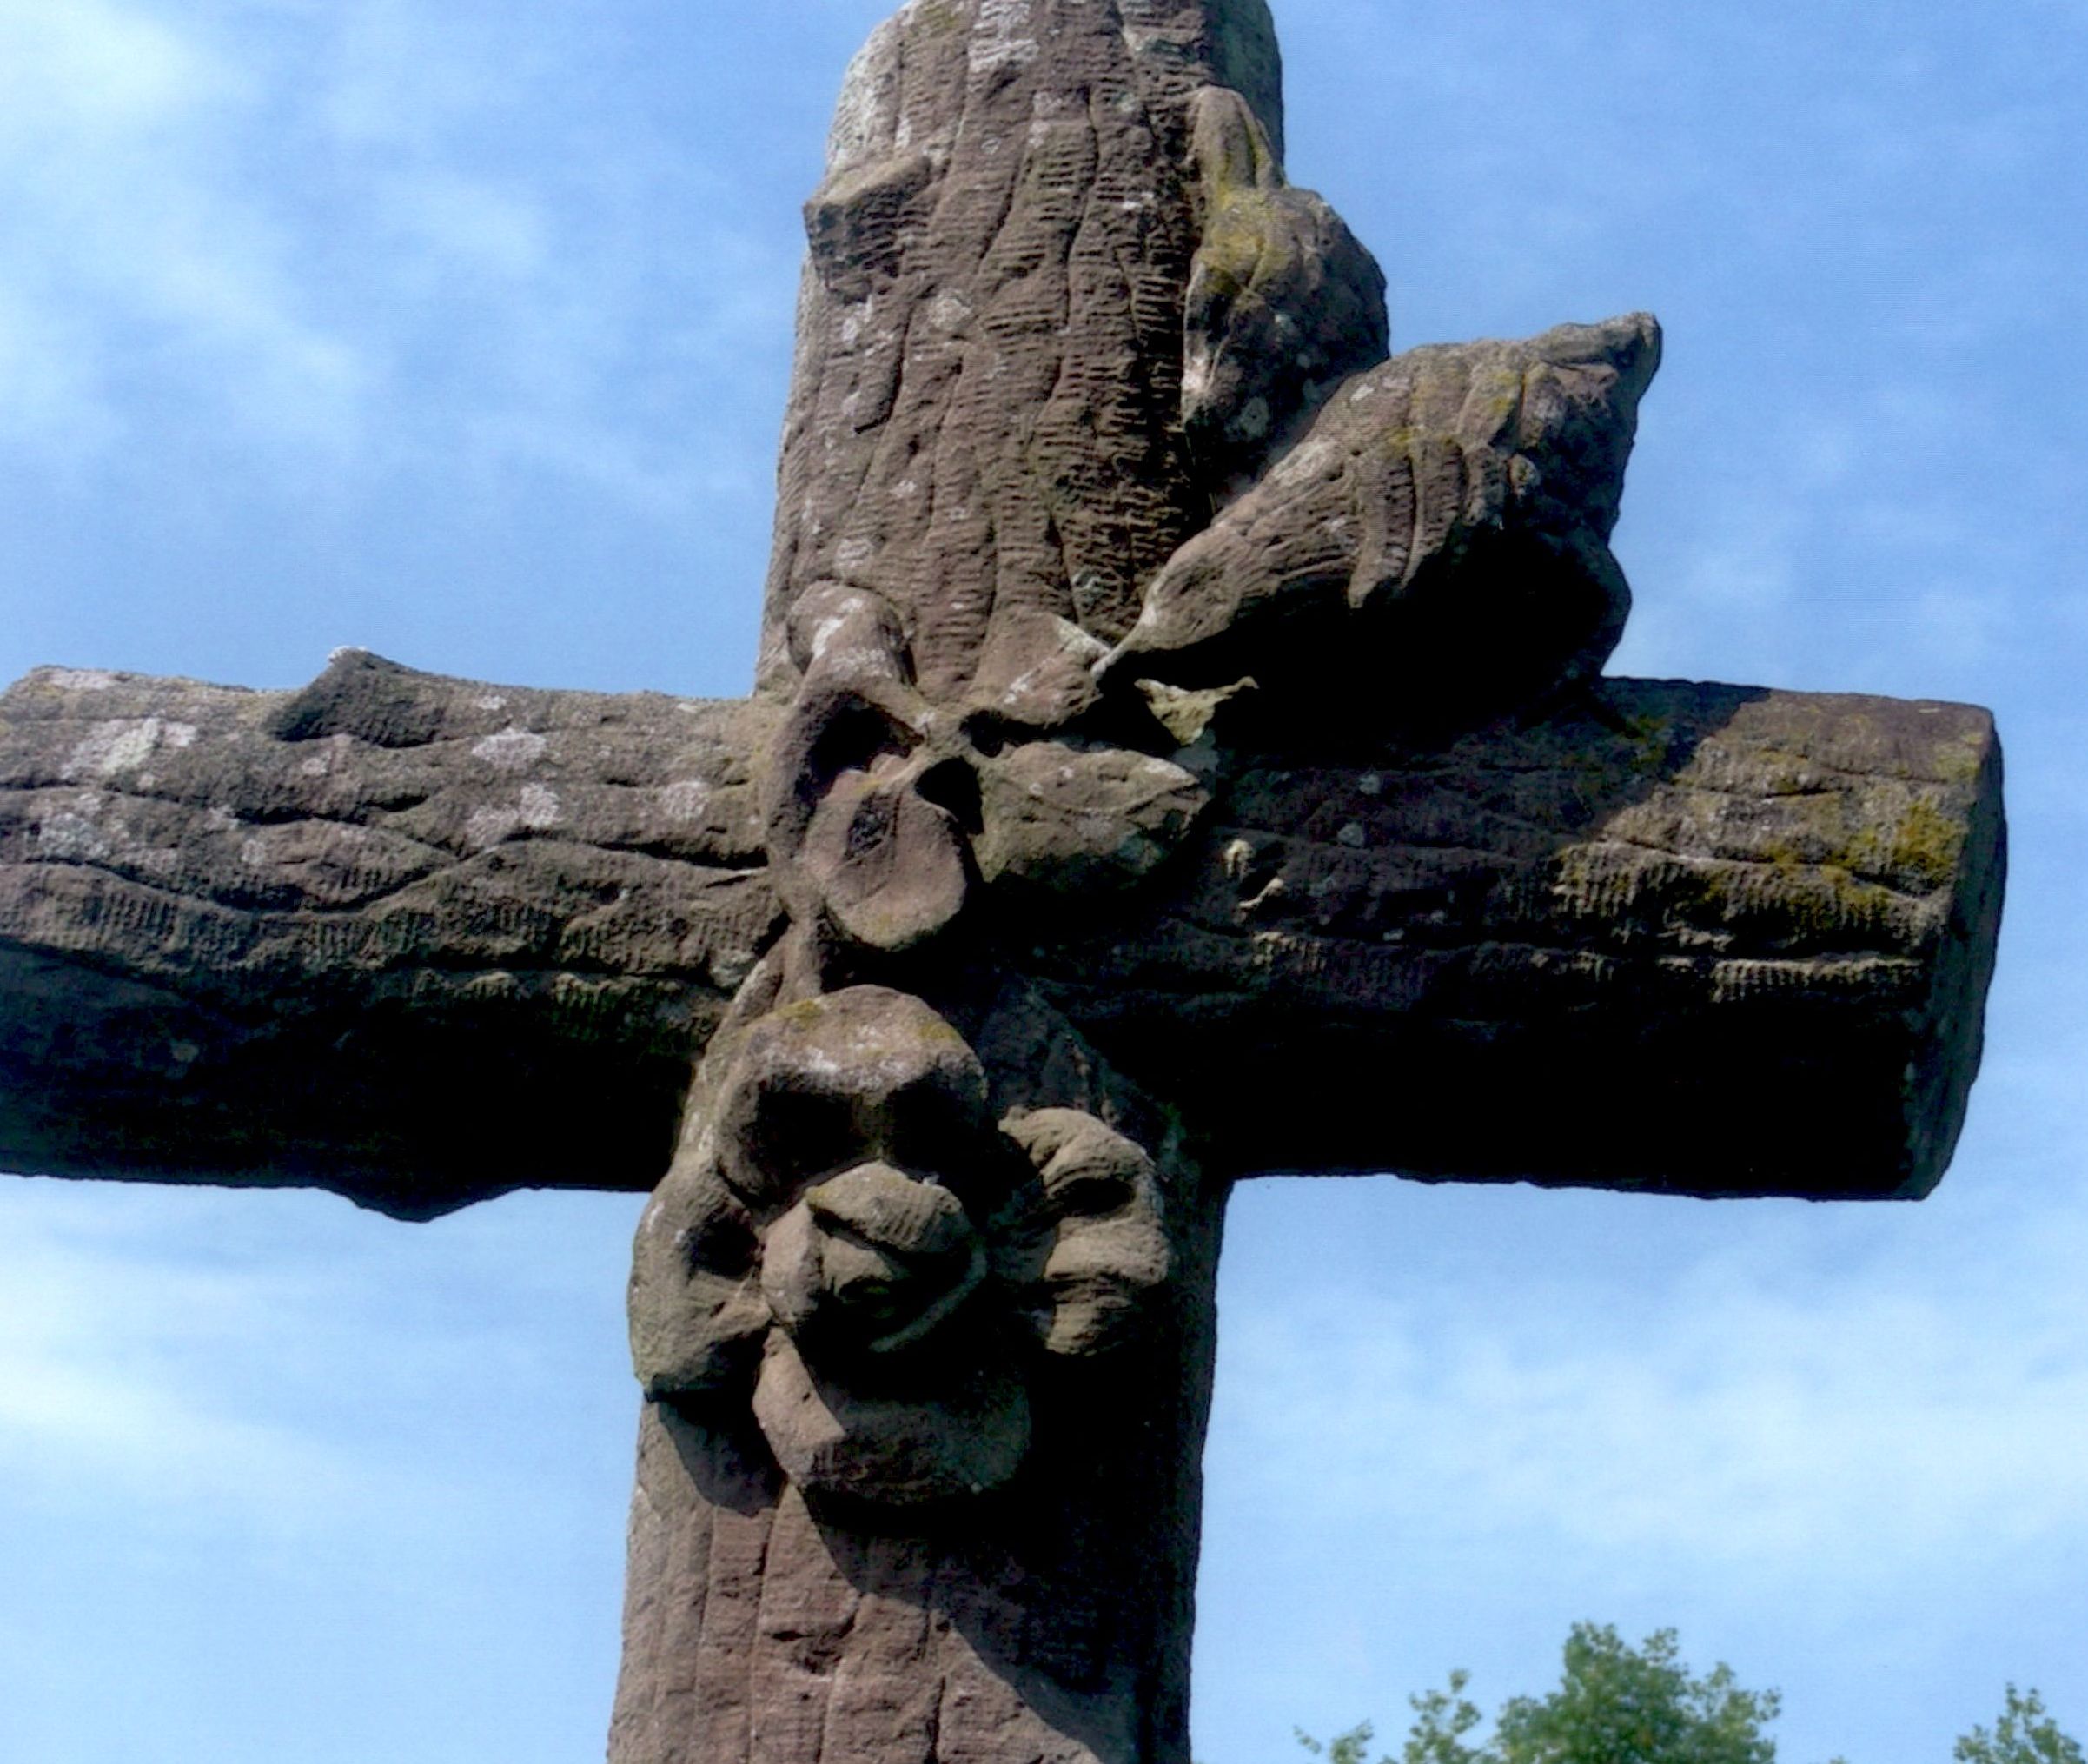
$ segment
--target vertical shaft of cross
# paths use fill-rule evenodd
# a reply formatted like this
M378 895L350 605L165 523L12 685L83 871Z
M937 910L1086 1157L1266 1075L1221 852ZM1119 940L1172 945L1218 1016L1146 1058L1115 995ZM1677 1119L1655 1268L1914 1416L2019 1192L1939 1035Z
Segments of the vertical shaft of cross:
M813 197L759 688L787 704L766 759L768 867L790 926L737 999L693 1084L679 1152L640 1225L632 1283L633 1352L646 1394L614 1764L1181 1764L1222 1179L1202 1170L1177 1119L1116 1073L1023 976L1022 912L1094 912L1166 864L1209 804L1228 666L1258 652L1279 707L1297 676L1253 633L1267 622L1384 666L1414 728L1521 703L1601 666L1628 600L1606 542L1637 398L1658 359L1658 330L1643 319L1384 368L1382 276L1330 209L1283 178L1276 51L1263 0L914 0L877 33L846 76L824 183Z
M1094 1764L1097 1760L1186 1764L1191 1605L1197 1555L1201 1447L1210 1393L1214 1315L1210 1288L1223 1197L1206 1193L1175 1240L1198 1264L1176 1274L1169 1323L1150 1351L1129 1358L1105 1378L1036 1389L1037 1452L1000 1494L933 1516L898 1519L846 1503L819 1511L776 1469L765 1442L721 1416L708 1425L664 1403L646 1405L632 1517L624 1664L611 1738L611 1764L808 1764L820 1759L874 1764Z
M692 1092L681 1148L640 1229L633 1284L633 1348L648 1396L633 1513L625 1659L611 1747L615 1763L1177 1764L1186 1757L1189 1645L1223 1184L1203 1175L1174 1127L1010 970L978 899L1000 877L1143 876L1195 819L1205 792L1183 766L1077 732L1097 708L1097 663L1134 625L1144 582L1207 518L1216 487L1347 371L1383 354L1382 279L1322 204L1281 189L1276 50L1263 0L918 0L880 29L847 75L823 185L805 209L811 248L784 450L759 686L791 703L767 760L770 867L792 927L720 1030ZM1303 335L1276 407L1230 362L1185 383L1184 313L1220 201L1237 196L1243 216L1220 307L1248 297L1260 257L1295 271L1301 248L1271 217L1322 228L1345 297L1328 334ZM1070 844L1009 807L1037 788L1026 753L1138 806L1136 826L1109 812ZM1255 401L1243 448L1225 421ZM1216 352L1225 312L1196 333Z

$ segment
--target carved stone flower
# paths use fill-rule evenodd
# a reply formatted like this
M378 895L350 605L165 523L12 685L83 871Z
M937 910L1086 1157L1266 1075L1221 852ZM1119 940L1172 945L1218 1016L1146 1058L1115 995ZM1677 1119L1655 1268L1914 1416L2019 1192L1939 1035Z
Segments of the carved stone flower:
M783 1472L806 1491L908 1506L984 1491L1014 1476L1031 1443L1030 1380L1046 1361L1098 1356L1135 1338L1170 1269L1160 1180L1148 1153L1085 1110L1045 1107L994 1115L987 1071L958 1031L919 999L877 986L858 986L771 1011L742 1036L640 1225L633 1288L633 1349L647 1394L691 1408L746 1403Z

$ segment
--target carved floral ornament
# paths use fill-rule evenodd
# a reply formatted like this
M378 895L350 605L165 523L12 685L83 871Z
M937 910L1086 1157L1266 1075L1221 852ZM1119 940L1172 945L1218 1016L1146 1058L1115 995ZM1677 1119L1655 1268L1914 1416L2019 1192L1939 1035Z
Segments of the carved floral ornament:
M1015 103L995 83L1029 82L1031 170L1004 189L989 141L964 148L927 68L948 45L905 12L852 69L826 182L805 209L811 254L781 485L761 687L789 704L767 757L762 812L771 875L789 924L713 1042L689 1097L680 1150L641 1225L632 1297L633 1351L646 1392L695 1415L751 1414L783 1473L805 1492L910 1507L1003 1486L1025 1461L1039 1380L1133 1343L1166 1301L1170 1193L1199 1178L1170 1129L1020 978L998 931L1029 912L1077 914L1141 887L1186 843L1225 784L1227 730L1243 718L1278 728L1301 701L1352 703L1372 726L1423 739L1524 708L1598 671L1621 633L1629 594L1607 543L1659 331L1645 316L1387 360L1382 273L1325 202L1283 178L1274 95L1207 83L1167 100L1094 19L1065 23L1064 75L1030 62L967 70L983 104ZM1087 122L1097 91L1115 88L1117 114L1183 130L1180 203L1112 200L1111 149ZM1161 174L1135 128L1123 137L1130 189ZM1016 235L1066 242L1024 267L1001 255ZM1172 342L1150 317L1173 300ZM978 188L952 182L961 148Z
M1018 1469L1031 1439L1030 1378L1046 1361L1089 1358L1131 1342L1170 1265L1160 1174L1149 1153L1090 1112L1069 1108L1016 1109L996 1120L983 1063L952 1025L916 998L862 985L770 1011L739 1036L693 1114L694 1131L641 1222L633 1293L633 1347L648 1395L693 1408L747 1402L779 1467L804 1490L907 1506L998 1488Z
M752 978L696 1080L681 1150L640 1224L632 1300L633 1350L646 1394L702 1414L746 1404L779 1469L804 1491L910 1507L999 1488L1020 1469L1031 1439L1031 1382L1051 1365L1097 1357L1137 1340L1171 1269L1163 1170L1152 1154L1102 1117L1121 1085L1037 1082L1035 1071L991 1073L962 1031L921 998L883 985L844 983L853 965L931 957L982 887L1012 878L1063 890L1134 883L1166 858L1208 799L1196 775L1169 759L1089 741L1040 739L1004 746L971 713L933 706L915 686L897 615L875 594L835 587L804 597L792 623L804 679L772 755L766 815L772 869L793 924L784 945ZM970 1014L1046 1019L1071 1071L1093 1071L1095 1059L1073 1031L1018 989L1013 1011L992 998ZM1068 700L1084 708L1096 696L1084 672ZM1181 1180L1178 1150L1162 1156Z
M1114 648L1068 619L1032 610L996 620L964 688L938 701L921 689L901 613L872 588L823 580L798 596L786 623L797 689L769 759L765 816L772 871L792 924L784 943L741 995L742 1035L720 1034L693 1091L685 1144L641 1228L633 1336L647 1392L680 1403L749 1403L779 1467L803 1489L908 1505L999 1486L1018 1469L1031 1434L1026 1377L1044 1358L1090 1356L1131 1336L1169 1270L1162 1177L1149 1152L1084 1109L994 1110L995 1080L951 1024L915 996L847 980L865 965L889 980L935 957L983 891L1012 888L1078 904L1137 887L1187 838L1218 783L1214 718L1257 683L1229 669L1255 660L1279 695L1342 634L1385 691L1468 722L1597 670L1620 632L1628 594L1607 545L1636 402L1658 353L1648 322L1554 331L1533 343L1419 352L1353 380L1302 443L1156 575L1137 621ZM1303 521L1311 547L1283 545Z

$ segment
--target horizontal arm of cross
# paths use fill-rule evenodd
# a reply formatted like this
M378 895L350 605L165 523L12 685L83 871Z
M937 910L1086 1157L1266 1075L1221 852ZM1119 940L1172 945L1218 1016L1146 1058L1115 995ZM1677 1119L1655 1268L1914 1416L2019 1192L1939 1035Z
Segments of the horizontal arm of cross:
M311 687L262 693L177 680L41 670L0 697L0 1168L83 1176L325 1186L403 1216L428 1216L522 1185L646 1190L666 1164L692 1062L777 925L749 773L773 718L761 705L487 688L344 651Z
M1046 989L1089 1035L1183 1110L1230 1175L1395 1171L1426 1179L1529 1181L1719 1197L1920 1197L1948 1166L1978 1063L2006 865L1999 747L1987 713L1961 705L1609 678L1552 716L1472 733L1445 748L1338 765L1234 756L1195 862L1134 921L1039 955Z
M1974 1068L2003 866L1998 749L1985 713L1957 706L1611 680L1574 709L1422 753L1288 759L1220 748L1213 804L1177 859L1109 912L1027 919L1021 957L1049 995L1120 1064L1180 1107L1228 1172L1396 1170L1428 1177L1521 1178L1708 1193L1919 1194L1941 1174ZM349 653L296 693L49 669L0 697L0 1168L86 1176L326 1186L405 1216L424 1216L522 1185L646 1189L664 1168L689 1071L739 981L777 934L752 775L778 714L771 705L486 687Z

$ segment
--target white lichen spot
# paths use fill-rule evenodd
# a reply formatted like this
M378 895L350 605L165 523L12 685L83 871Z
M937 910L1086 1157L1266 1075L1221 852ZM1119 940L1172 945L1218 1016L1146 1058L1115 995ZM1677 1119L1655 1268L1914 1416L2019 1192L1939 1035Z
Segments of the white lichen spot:
M520 826L535 831L546 830L560 824L563 818L559 799L553 791L540 783L523 786L520 794L517 818Z
M212 806L205 814L205 827L211 832L227 832L236 830L241 825L238 816L226 806Z
M195 726L182 722L170 720L164 724L161 731L161 739L166 746L179 750L191 746L197 738L198 731Z
M853 534L844 540L837 546L834 556L836 567L845 572L858 571L869 565L875 558L876 547L870 540L861 534Z
M1267 435L1271 421L1271 411L1266 398L1257 395L1241 409L1230 426L1238 434L1250 440L1256 440Z
M973 316L974 309L971 304L955 290L946 289L939 293L931 304L928 312L929 322L937 328L946 333L955 331Z
M177 1068L184 1069L194 1063L201 1056L202 1050L199 1044L187 1040L175 1040L169 1044L169 1061Z
M502 842L516 830L520 819L519 812L512 808L487 806L474 810L468 819L465 831L467 843L475 849L482 850Z
M1245 877L1254 855L1253 848L1245 839L1236 838L1226 846L1220 857L1225 872L1230 879L1238 881Z
M39 677L43 683L58 690L77 692L97 692L109 690L116 684L116 678L113 673L99 670L83 670L53 667L43 671Z
M243 840L241 849L241 862L248 867L257 868L265 866L269 859L266 838L256 835Z
M119 719L96 723L75 746L62 768L61 775L68 780L89 774L109 777L140 767L159 745L163 725L157 716L141 719ZM182 724L183 727L193 739L194 730Z
M810 659L816 663L825 658L834 640L845 627L847 616L844 613L832 613L817 621L809 637Z
M490 713L496 713L506 707L507 699L501 694L485 694L475 698L473 702L477 708Z
M326 775L330 768L330 758L323 753L308 758L301 762L299 768L301 775L308 777L319 777Z
M527 769L540 759L548 745L545 736L511 725L498 733L485 737L473 746L473 755L499 771L513 773Z
M1366 401L1375 395L1377 388L1375 385L1367 381L1356 388L1350 393L1349 401L1352 404L1358 404Z
M920 494L919 485L915 479L908 476L892 487L891 494L897 500L911 500Z
M709 811L713 793L710 785L699 779L677 780L664 787L660 793L661 809L667 819L677 823L688 823L703 819Z
M1373 771L1365 773L1358 781L1358 787L1363 795L1373 798L1379 796L1383 787L1383 780L1380 773Z
M827 143L827 162L831 173L843 169L879 150L893 135L898 114L902 48L905 26L911 7L878 26L850 63L844 76Z
M1336 842L1346 848L1361 849L1368 843L1365 830L1360 823L1350 822L1342 826L1336 833Z
M1291 450L1271 473L1272 479L1279 475L1285 482L1308 481L1338 472L1345 463L1329 442L1322 440L1309 439Z
M61 812L44 820L37 829L36 839L39 853L52 859L76 860L102 860L109 855L110 846L93 823L80 814Z

